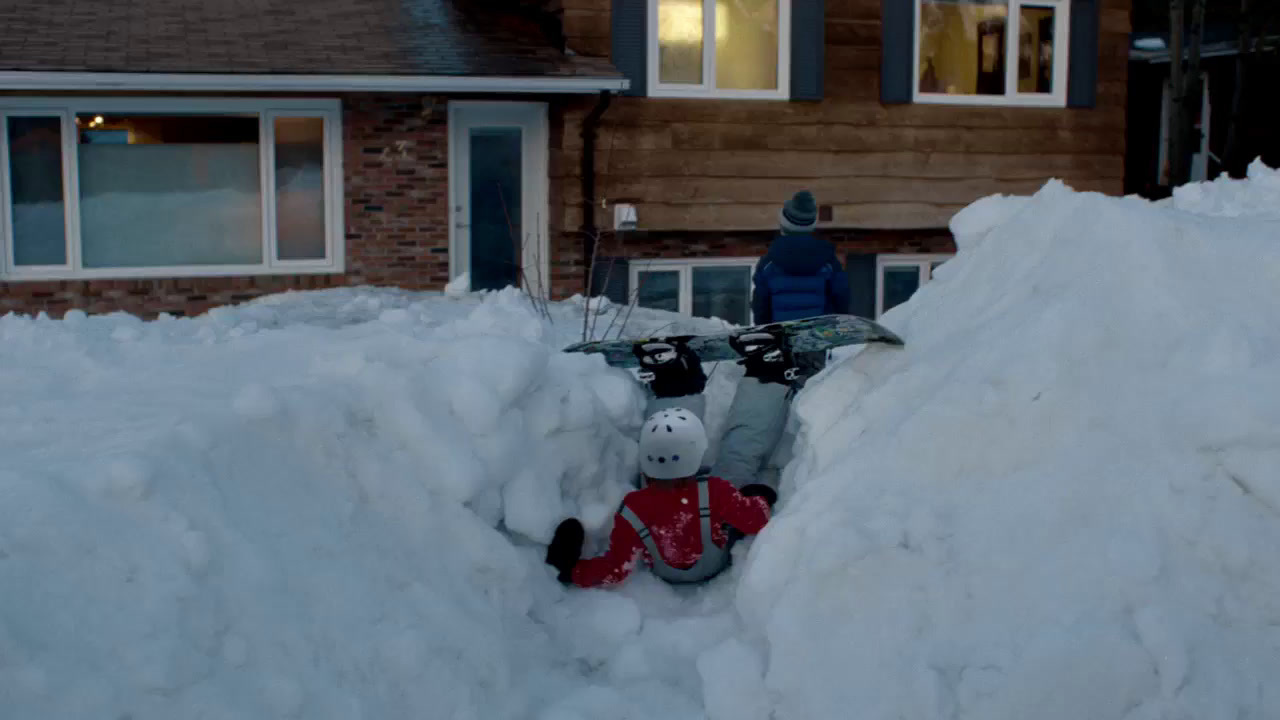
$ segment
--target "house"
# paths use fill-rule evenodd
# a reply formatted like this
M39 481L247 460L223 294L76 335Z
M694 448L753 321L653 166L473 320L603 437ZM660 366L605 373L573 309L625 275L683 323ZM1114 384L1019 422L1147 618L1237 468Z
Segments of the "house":
M1120 194L1124 176L1126 69L1131 15L1127 0L562 0L567 43L584 54L610 58L631 83L600 120L593 177L596 217L589 227L613 228L612 203L635 212L635 229L613 234L595 275L608 275L613 296L639 295L640 303L747 322L751 266L775 233L779 206L795 189L810 188L821 203L820 230L836 244L850 271L855 312L872 317L906 299L956 249L946 225L964 205L991 193L1031 193L1055 176L1080 189ZM576 199L578 159L570 151L552 165L566 197ZM566 111L565 151L577 150L575 126L590 104L580 99L578 109ZM562 227L579 225L576 203L568 202ZM578 250L566 236L555 257L570 258ZM566 273L563 290L577 279Z
M0 311L126 310L145 316L198 313L210 307L277 291L367 283L417 289L439 288L465 269L486 285L546 281L548 230L548 152L555 109L563 98L624 90L628 83L606 60L572 55L557 46L557 31L519 3L493 0L138 0L126 4L78 0L9 0L0 8Z
M0 310L190 312L279 290L365 283L436 289L465 271L476 289L516 284L559 298L593 287L620 300L749 322L750 271L775 230L780 202L802 187L818 195L822 229L848 261L858 312L872 316L905 299L955 250L946 225L954 211L991 192L1032 192L1052 176L1083 189L1119 193L1123 182L1129 0L318 0L304 4L282 0L140 0L126 7L83 0L15 0L0 8Z

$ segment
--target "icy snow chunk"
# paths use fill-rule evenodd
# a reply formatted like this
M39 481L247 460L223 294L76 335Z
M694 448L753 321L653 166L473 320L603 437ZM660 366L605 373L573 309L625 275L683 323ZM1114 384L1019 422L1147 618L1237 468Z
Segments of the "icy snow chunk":
M113 460L108 464L103 475L92 474L88 476L91 483L95 484L98 491L109 495L117 499L135 501L145 499L151 491L152 475L151 470L142 459L134 457L121 457Z
M241 667L248 661L248 642L242 637L235 634L229 634L224 638L221 650L223 659L230 665L234 667Z
M142 336L140 329L132 325L125 325L121 324L114 328L111 334L112 339L121 343L128 343L138 341Z
M542 477L536 469L526 467L518 472L513 480L504 487L503 505L506 509L504 517L506 526L512 531L523 534L536 542L550 543L555 527L562 519L563 507L560 498L559 486L555 482L559 477Z
M279 716L291 718L298 716L302 708L305 697L302 687L294 680L274 671L269 671L262 677L263 687L263 692L273 711Z
M949 227L961 249L968 249L975 246L987 233L1025 208L1030 200L1025 197L998 195L984 197L967 206L951 217Z
M253 383L242 388L235 396L233 400L233 406L237 413L249 418L262 419L276 414L279 410L279 401L273 391L261 384Z
M644 406L644 397L643 392L632 378L613 373L605 374L589 375L593 392L613 424L621 426L625 426L635 423Z
M737 638L730 638L699 655L696 663L698 672L702 679L704 702L709 720L768 720L771 716L770 703L763 684L763 666L759 654Z
M378 317L379 321L391 325L403 325L408 323L412 320L410 314L404 308L392 308L383 310Z
M454 298L464 297L470 290L470 277L468 272L463 272L448 282L444 289L444 293L447 297Z

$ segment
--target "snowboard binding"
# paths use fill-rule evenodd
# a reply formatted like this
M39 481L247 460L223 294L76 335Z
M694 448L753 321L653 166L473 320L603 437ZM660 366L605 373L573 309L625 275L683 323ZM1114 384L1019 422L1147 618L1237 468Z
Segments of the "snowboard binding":
M640 367L638 377L641 382L649 386L655 397L681 397L702 393L705 388L706 377L697 354L685 344L685 338L665 338L639 342L633 346L633 352L639 361Z
M775 382L781 384L790 384L800 377L799 369L785 337L781 332L758 331L745 333L729 338L729 345L743 357L737 362L746 368L745 376L755 378L765 382Z

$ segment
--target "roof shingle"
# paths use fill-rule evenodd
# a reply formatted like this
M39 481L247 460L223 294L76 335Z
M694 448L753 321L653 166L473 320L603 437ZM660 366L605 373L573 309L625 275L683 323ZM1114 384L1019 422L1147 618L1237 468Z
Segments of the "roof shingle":
M41 71L163 73L593 77L615 79L622 76L605 60L565 54L552 46L533 24L487 10L463 10L469 0L6 0L0 4L0 71Z

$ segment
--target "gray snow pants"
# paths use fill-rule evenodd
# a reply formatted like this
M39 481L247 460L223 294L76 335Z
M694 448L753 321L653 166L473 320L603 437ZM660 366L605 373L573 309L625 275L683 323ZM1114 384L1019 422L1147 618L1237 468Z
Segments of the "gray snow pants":
M781 466L779 445L784 436L791 403L795 395L806 382L825 367L827 351L797 353L796 364L801 376L793 386L761 382L755 378L743 377L738 384L726 421L713 474L725 479L739 489L751 483L765 484L777 491Z
M757 483L776 486L777 480L764 473L766 461L773 455L784 433L790 405L795 389L788 385L761 382L755 378L743 377L739 383L729 410L712 474L723 478L739 489L748 484Z

